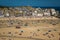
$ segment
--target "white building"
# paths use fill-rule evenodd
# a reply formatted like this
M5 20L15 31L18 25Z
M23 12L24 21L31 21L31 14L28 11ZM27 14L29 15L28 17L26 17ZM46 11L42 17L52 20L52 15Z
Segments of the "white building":
M44 16L50 16L50 13L48 12L44 12Z
M9 17L9 13L7 12L6 11L6 16Z
M9 17L10 15L8 11L10 10L5 10L4 15L4 16Z
M39 13L36 15L42 17L43 15L43 13Z
M51 16L50 9L45 9L44 12L44 16Z
M52 15L55 15L56 13L55 9L51 9Z
M4 17L3 11L1 9L0 12L0 17Z

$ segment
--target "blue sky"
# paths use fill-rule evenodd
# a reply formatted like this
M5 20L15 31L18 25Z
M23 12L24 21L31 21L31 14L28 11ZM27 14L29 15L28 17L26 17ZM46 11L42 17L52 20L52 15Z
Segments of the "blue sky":
M34 6L47 7L60 7L60 0L0 0L0 6Z

